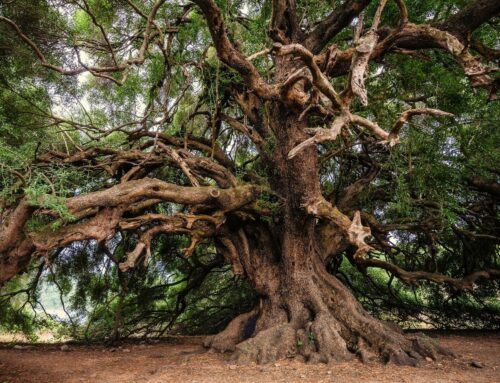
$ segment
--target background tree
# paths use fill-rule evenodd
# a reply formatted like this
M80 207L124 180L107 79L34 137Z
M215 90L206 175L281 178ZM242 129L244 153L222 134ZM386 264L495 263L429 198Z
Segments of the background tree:
M346 273L349 268L361 270L383 294L393 294L394 282L440 284L436 296L452 299L460 291L498 276L498 134L494 128L498 114L496 69L498 37L495 18L500 9L497 1L374 1L349 0L332 5L311 1L240 2L201 0L185 3L79 0L56 2L13 2L2 5L2 97L7 100L1 112L2 208L0 235L0 281L6 282L35 263L34 279L24 291L31 294L45 268L54 276L53 263L69 260L84 292L86 285L106 289L106 281L92 281L96 266L106 264L116 272L115 334L125 327L121 319L129 290L149 285L133 279L136 269L149 262L151 277L167 281L173 269L168 268L168 248L177 248L200 265L202 277L190 277L189 289L199 289L208 271L229 263L234 274L248 279L259 300L253 309L235 318L222 333L207 339L206 345L220 351L235 351L236 358L266 362L283 357L301 356L311 361L345 360L354 356L411 364L446 351L420 338L411 339L369 315L342 282L360 288ZM177 320L187 305L181 292L171 317ZM482 286L484 297L494 295L498 286L495 282ZM375 297L380 293L373 288L359 297ZM59 288L64 293L73 287L68 279ZM481 303L494 313L495 304ZM200 259L212 253L207 264Z

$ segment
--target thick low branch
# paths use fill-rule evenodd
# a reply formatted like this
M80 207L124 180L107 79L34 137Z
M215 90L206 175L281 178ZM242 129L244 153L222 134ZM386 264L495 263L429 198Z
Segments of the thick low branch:
M78 223L66 226L58 230L54 230L50 225L39 231L28 234L32 241L38 254L45 255L51 250L57 248L64 247L74 242L92 239L101 242L111 237L114 233L120 219L125 209L122 207L120 208L104 208L98 212L95 216L88 220Z
M16 243L22 241L22 229L30 217L34 208L28 204L26 198L23 198L18 204L14 210L9 214L6 212L2 212L2 216L0 216L0 253L6 252L9 249L16 245Z
M224 212L238 209L255 201L258 195L259 189L253 185L245 185L224 189L213 187L185 187L167 183L157 179L145 178L120 183L107 189L73 197L66 200L66 206L70 214L77 220L86 220L67 225L56 231L51 224L39 231L27 234L26 240L19 240L14 243L10 239L23 238L25 224L36 204L32 207L28 207L24 201L6 221L1 233L9 233L9 240L2 241L1 245L6 248L1 258L2 269L0 282L4 282L23 270L27 265L32 253L45 254L52 249L67 246L73 242L94 239L98 241L103 241L112 236L119 225L125 212L135 212L139 205L146 206L161 202L173 202L186 205L200 205L213 210ZM191 219L186 219L185 224L185 230L191 230L193 223ZM164 226L154 230L164 231L168 228ZM23 216L14 223L12 219L19 216Z
M188 205L192 205L207 204L225 210L231 210L242 206L251 202L255 199L258 192L257 188L253 185L244 185L233 188L225 189L220 189L213 187L185 187L167 183L158 179L146 178L138 180L133 180L116 185L108 189L74 197L67 200L66 204L70 212L74 213L97 207L102 208L119 206L124 205L126 206L144 199L158 199L164 201Z

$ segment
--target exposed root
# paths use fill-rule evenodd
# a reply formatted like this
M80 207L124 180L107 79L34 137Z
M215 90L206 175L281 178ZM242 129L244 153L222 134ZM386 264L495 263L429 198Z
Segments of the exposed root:
M313 363L321 362L326 363L334 361L343 361L352 359L354 355L348 350L346 342L340 334L340 326L334 318L325 313L320 315L312 322L308 322L304 328L297 329L289 323L277 325L260 332L255 336L237 345L234 359L240 362L256 361L258 363L269 363L278 359L287 358L299 358L305 361Z
M206 337L203 344L205 348L209 348L213 351L222 352L233 352L237 344L252 335L255 324L255 318L258 311L257 307L249 312L240 315L233 319L223 331L215 335L209 336Z
M288 358L294 358L297 354L297 349L296 330L291 326L287 324L282 324L259 332L255 337L246 340L236 346L236 351L233 358L240 363L245 363L255 361L260 364L264 364L272 362L279 359Z
M429 357L435 360L440 355L452 355L447 351L428 338L413 337L409 338L397 333L384 332L384 326L379 328L383 331L373 336L368 333L357 336L354 343L351 338L346 339L340 323L334 318L326 313L320 313L313 322L308 322L304 328L297 329L289 323L281 324L259 332L255 337L247 339L234 347L233 359L240 363L256 362L262 364L285 358L297 358L310 363L326 363L352 360L356 356L365 363L377 361L402 365L418 366L423 359ZM226 343L229 338L225 338Z
M378 355L378 360L384 363L392 363L400 365L418 366L424 359L429 358L436 360L441 356L454 356L453 352L441 346L433 339L423 336L407 336L391 329L391 327L383 326L388 329L380 333L373 333L369 332L364 334L358 339L357 348L357 353L363 362L368 362L372 360L376 360Z
M261 331L251 338L239 343L232 322L230 327L231 331L226 330L220 334L212 338L207 345L218 351L235 351L233 359L240 363L256 362L262 364L285 358L297 358L310 363L326 363L352 360L356 356L364 363L375 361L400 365L418 366L426 357L436 360L441 356L454 356L452 352L440 346L437 342L430 338L416 335L406 336L372 318L367 319L370 323L365 323L364 330L361 334L355 323L351 323L352 327L348 328L330 313L325 312L317 315L314 320L307 323L302 328L297 328L290 323L279 324ZM240 316L237 322L241 322Z
M315 319L298 328L290 322L277 325L258 332L255 336L238 343L241 338L241 326L245 319L249 317L249 313L244 314L231 323L226 330L219 334L210 338L205 345L219 352L234 351L232 359L240 363L256 362L260 364L270 363L278 359L295 358L311 363L325 363L347 361L357 356L362 362L367 363L376 361L401 365L417 366L428 357L436 361L441 356L453 356L452 352L440 346L431 338L416 335L406 336L396 331L372 318L368 318L377 326L365 326L365 330L362 334L354 323L350 330L330 313L324 312L318 314Z
M422 334L420 335L415 335L408 338L412 340L413 349L421 355L425 357L429 357L434 360L438 360L439 356L456 357L455 353L451 350L438 344L438 341Z
M341 335L341 329L339 323L326 313L320 313L310 327L310 331L309 335L314 344L314 352L307 356L306 357L309 362L317 362L328 363L332 361L343 361L352 359L353 357L352 353L348 350L346 342Z
M297 358L310 363L326 363L350 360L356 356L365 363L373 361L403 365L417 366L428 357L435 360L440 356L454 356L451 352L438 345L433 339L423 336L413 335L407 336L395 325L375 319L366 312L347 289L335 278L320 272L312 279L302 279L301 288L291 289L279 301L264 300L259 307L234 319L222 333L207 339L205 346L221 352L234 351L233 359L240 363L256 362L262 364L285 358ZM244 336L250 319L255 327Z

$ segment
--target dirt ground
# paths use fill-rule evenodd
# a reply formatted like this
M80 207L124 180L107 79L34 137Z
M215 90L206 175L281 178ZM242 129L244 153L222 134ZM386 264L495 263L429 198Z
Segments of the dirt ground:
M454 360L445 359L434 362L426 362L420 367L402 367L372 363L364 365L358 361L328 365L310 365L291 360L284 360L268 365L238 365L231 363L229 355L209 353L200 346L200 338L184 338L180 340L151 344L124 344L120 347L88 346L69 345L69 350L62 351L60 345L18 346L3 344L0 348L0 383L50 383L103 382L109 383L122 382L152 383L181 382L185 383L268 382L333 382L338 383L361 382L404 382L408 383L467 382L500 382L500 332L466 333L427 334L438 339L441 344L452 349L459 356ZM478 362L484 367L480 368L471 365L472 361Z

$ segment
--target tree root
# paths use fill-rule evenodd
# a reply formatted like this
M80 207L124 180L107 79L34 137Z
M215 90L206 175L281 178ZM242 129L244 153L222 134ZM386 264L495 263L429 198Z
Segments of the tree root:
M441 356L453 356L453 353L440 346L431 338L416 335L406 336L396 325L377 320L369 315L350 292L335 278L320 270L312 279L303 279L299 287L288 289L285 296L280 296L278 300L262 299L259 306L253 310L237 317L219 334L206 339L205 346L220 352L234 351L233 359L240 363L256 362L262 364L285 358L297 358L310 363L325 363L347 361L357 357L365 363L373 361L403 365L417 366L428 357L434 360ZM253 329L245 334L249 321L253 321Z
M408 337L398 334L398 343L390 336L383 345L370 344L366 338L371 338L368 334L356 336L358 341L354 343L342 336L339 324L324 315L320 315L314 322L310 322L305 328L297 329L287 323L275 326L259 332L255 336L236 345L232 359L240 363L256 362L260 364L270 363L278 359L291 358L299 359L309 363L327 363L353 360L357 356L364 363L375 361L400 365L418 366L426 358L436 359L441 355L453 357L453 353L438 345L434 340L424 337Z
M320 312L312 320L300 325L292 321L274 325L256 333L253 337L246 339L243 335L245 325L250 320L254 320L257 310L236 317L225 330L217 335L207 338L204 345L215 351L224 352L233 352L232 359L238 363L245 363L256 362L260 364L270 363L276 360L287 358L295 358L310 363L326 363L348 361L356 357L365 363L376 361L401 365L417 366L428 357L436 361L440 356L453 356L452 352L442 347L434 340L425 336L414 335L406 336L393 328L367 315L361 323L357 322L360 313L353 313L349 318L350 322L336 318L333 312Z
M296 332L293 327L288 324L283 324L258 332L256 336L248 339L236 346L236 351L233 356L233 360L242 363L246 363L254 361L260 364L270 363L276 360L287 358L293 358L297 356L297 347Z
M308 328L308 342L312 347L312 352L306 354L302 353L308 362L317 362L328 363L334 361L344 361L352 359L353 357L352 353L348 350L346 341L341 335L341 329L340 324L326 313L320 313Z
M249 329L255 322L255 318L258 312L257 308L254 309L246 313L240 315L233 319L223 331L215 335L209 336L206 337L203 344L205 348L209 348L213 351L220 352L233 352L235 349L237 344L247 338L253 333L253 329Z

